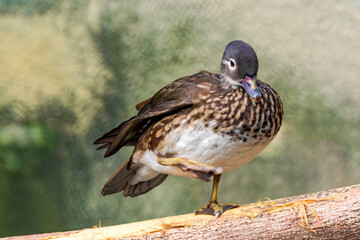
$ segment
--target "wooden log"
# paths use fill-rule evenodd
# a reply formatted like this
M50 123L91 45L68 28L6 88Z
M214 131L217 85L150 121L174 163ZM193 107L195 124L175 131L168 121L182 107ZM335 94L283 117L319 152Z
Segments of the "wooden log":
M43 238L34 238L35 234L29 238L23 236L21 239L56 239L60 240L91 239L157 239L161 238L172 239L360 239L360 184L347 187L292 197L255 203L241 206L226 212L218 219L212 216L197 216L190 214L168 217L108 227L99 227L49 236L39 235Z

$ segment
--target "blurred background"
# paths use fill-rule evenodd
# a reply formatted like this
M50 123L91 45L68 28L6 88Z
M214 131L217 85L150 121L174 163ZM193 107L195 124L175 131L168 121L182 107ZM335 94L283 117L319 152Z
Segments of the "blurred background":
M360 183L360 177L360 80L360 24L360 1L250 1L204 1L187 0L176 3L172 1L142 1L0 0L0 237L15 235L71 230L91 227L101 222L105 226L192 212L205 204L210 196L211 183L171 176L160 186L146 194L133 199L124 197L120 194L102 197L100 191L104 183L133 150L127 147L108 159L103 159L104 152L96 151L91 142L135 113L135 104L151 96L161 87L177 78L195 73L203 69L218 73L225 44L235 39L242 39L254 47L260 60L259 78L272 85L282 97L285 109L284 123L279 134L263 153L247 165L223 176L219 194L219 202L251 203L267 197L273 199Z

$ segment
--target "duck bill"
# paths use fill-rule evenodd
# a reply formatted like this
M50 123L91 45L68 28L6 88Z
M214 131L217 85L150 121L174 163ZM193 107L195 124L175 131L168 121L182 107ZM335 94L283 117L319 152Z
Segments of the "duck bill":
M241 85L245 90L248 94L248 95L256 100L256 102L260 101L262 95L257 86L256 85L256 76L253 77L245 76L246 77L242 80Z

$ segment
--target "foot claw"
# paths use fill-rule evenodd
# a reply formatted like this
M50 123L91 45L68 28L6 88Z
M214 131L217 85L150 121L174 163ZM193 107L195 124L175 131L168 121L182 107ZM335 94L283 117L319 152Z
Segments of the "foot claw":
M218 218L226 211L231 209L239 207L239 205L233 203L225 204L221 204L210 202L205 207L198 210L193 213L196 215L202 214L205 215L212 215Z

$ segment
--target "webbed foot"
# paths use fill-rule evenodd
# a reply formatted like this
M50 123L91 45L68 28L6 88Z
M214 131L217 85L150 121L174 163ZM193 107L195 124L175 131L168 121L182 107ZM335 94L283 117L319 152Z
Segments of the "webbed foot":
M206 215L212 215L216 217L217 218L221 216L222 214L223 213L228 210L239 207L239 205L234 203L224 204L220 204L216 202L209 202L205 207L195 211L194 214L197 215L203 214Z

